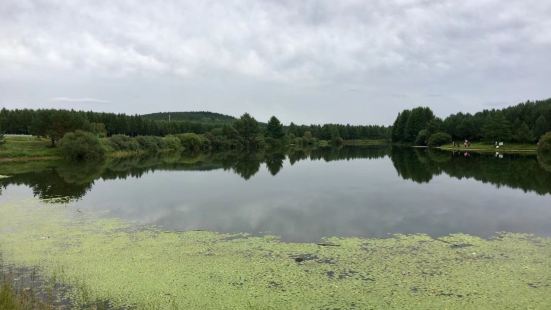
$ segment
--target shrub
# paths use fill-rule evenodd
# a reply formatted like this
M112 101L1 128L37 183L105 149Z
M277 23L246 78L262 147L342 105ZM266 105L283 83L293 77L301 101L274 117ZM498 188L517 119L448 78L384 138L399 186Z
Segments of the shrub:
M103 158L105 151L97 137L93 134L88 132L77 130L77 131L68 133L64 135L60 142L61 152L66 159L75 160L91 160Z
M544 156L551 157L551 132L548 132L542 136L541 137L538 143L538 153Z
M443 132L439 132L430 136L428 140L428 146L433 147L440 146L449 143L451 143L452 139L452 137L448 134Z
M125 135L114 135L109 138L109 143L114 150L117 151L136 151L139 149L139 145L137 141L134 139Z
M183 133L185 134L180 134L175 136L180 140L181 145L186 149L184 150L195 152L201 150L203 146L203 139L198 135L194 133Z
M163 138L155 136L139 136L135 138L135 139L141 149L148 152L157 152L163 149L166 149L167 147L166 141Z
M163 138L166 148L173 150L177 150L181 148L182 146L180 140L175 136L167 136Z
M424 129L422 130L420 130L416 138L415 143L417 145L422 146L426 146L428 142L428 139L430 134L428 130Z

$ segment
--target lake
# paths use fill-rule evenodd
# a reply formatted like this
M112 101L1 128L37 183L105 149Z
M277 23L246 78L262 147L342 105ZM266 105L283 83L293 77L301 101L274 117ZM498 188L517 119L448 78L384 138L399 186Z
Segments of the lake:
M5 164L1 173L12 177L0 179L1 192L0 203L36 197L48 205L64 205L79 212L97 214L105 218L116 218L173 231L205 230L226 233L246 233L254 235L275 235L285 241L302 242L316 242L325 237L383 237L395 234L426 234L435 237L461 233L487 238L498 232L515 232L551 236L551 173L542 167L535 155L470 154L459 152L454 153L434 150L378 146L310 150L287 153L258 153L244 154L228 153L188 156L179 155L111 160L95 164L68 165L52 162Z

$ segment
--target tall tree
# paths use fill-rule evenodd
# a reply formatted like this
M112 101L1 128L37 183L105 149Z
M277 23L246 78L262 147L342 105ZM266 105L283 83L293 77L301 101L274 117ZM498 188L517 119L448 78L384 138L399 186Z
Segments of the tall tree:
M266 128L266 136L273 139L279 139L283 138L285 134L283 130L283 126L278 119L274 116L272 116L269 121Z
M234 127L242 138L246 146L256 146L256 140L257 136L260 132L260 128L258 122L251 116L247 113L245 113L234 123Z
M79 129L88 129L88 122L78 114L71 112L73 111L59 110L43 110L36 115L31 124L31 132L38 136L49 137L52 146L55 146L58 141L67 133Z
M398 115L396 119L392 128L391 138L393 143L400 142L404 142L405 140L405 134L406 124L410 115L411 111L409 110L405 110L398 114Z
M491 142L496 141L510 141L512 136L511 129L511 125L504 116L503 113L496 113L492 116L488 118L486 125L483 128L483 133L484 139Z
M404 130L404 137L405 141L411 143L415 142L417 136L422 129L426 129L429 122L433 120L435 117L432 111L427 107L418 107L413 109L412 109L407 121L406 126Z

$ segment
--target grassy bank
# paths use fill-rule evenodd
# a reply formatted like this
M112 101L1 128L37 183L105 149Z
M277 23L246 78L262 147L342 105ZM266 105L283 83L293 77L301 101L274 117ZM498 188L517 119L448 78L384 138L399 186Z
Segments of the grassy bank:
M0 162L32 161L41 160L58 160L63 158L59 147L51 147L50 140L31 136L19 136L9 135L5 138L6 143L0 146ZM139 155L144 155L150 151L142 149L128 150L120 150L114 149L107 138L101 138L100 142L105 150L108 157L117 158L129 157ZM343 140L343 146L371 146L389 144L384 140ZM330 142L325 140L319 140L316 145L307 146L311 148L322 147L331 147ZM153 153L160 153L173 152L175 149L157 149ZM308 148L305 146L293 145L288 146L295 149Z
M50 146L50 141L46 139L29 136L17 136L7 135L5 138L5 143L0 146L0 161L30 160L40 160L62 158L58 148L54 148Z
M221 234L206 231L168 232L152 228L138 229L127 223L112 219L101 219L64 207L43 206L31 201L0 204L0 248L6 262L21 266L39 266L42 277L52 276L73 288L72 299L78 304L87 304L96 300L108 300L116 307L134 307L141 309L399 309L407 308L438 309L490 308L503 309L547 309L551 307L551 274L551 239L518 234L502 234L490 240L461 234L435 238L424 235L398 235L384 239L344 238L329 238L320 243L284 243L273 237Z
M473 143L467 148L463 147L463 144L455 147L451 144L447 144L439 147L439 149L451 151L467 151L478 152L493 153L497 152L504 153L537 153L537 144L520 144L506 143L498 148L496 148L494 144L490 144L477 142L478 143Z
M59 147L52 147L50 140L32 136L25 136L7 135L4 144L0 145L0 162L22 162L31 161L54 160L61 160L63 157ZM107 157L120 158L142 155L146 153L144 150L127 151L114 150L108 143L107 139L104 138L99 140L107 152ZM161 149L159 152L168 152L172 150Z

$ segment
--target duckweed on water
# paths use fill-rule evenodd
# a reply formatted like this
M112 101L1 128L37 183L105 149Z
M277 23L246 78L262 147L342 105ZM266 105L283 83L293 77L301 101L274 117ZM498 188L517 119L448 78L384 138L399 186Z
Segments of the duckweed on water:
M116 220L97 219L66 207L46 206L34 201L0 204L0 248L5 262L19 266L39 266L43 275L73 287L72 298L82 305L92 300L110 300L114 306L131 306L142 309L342 309L396 308L451 309L481 308L514 309L522 308L551 309L551 239L518 234L503 234L490 240L464 235L453 235L436 239L425 235L397 236L385 239L330 238L319 244L283 243L272 237L257 237L193 231L183 233L167 232L156 229L136 229L132 225Z

